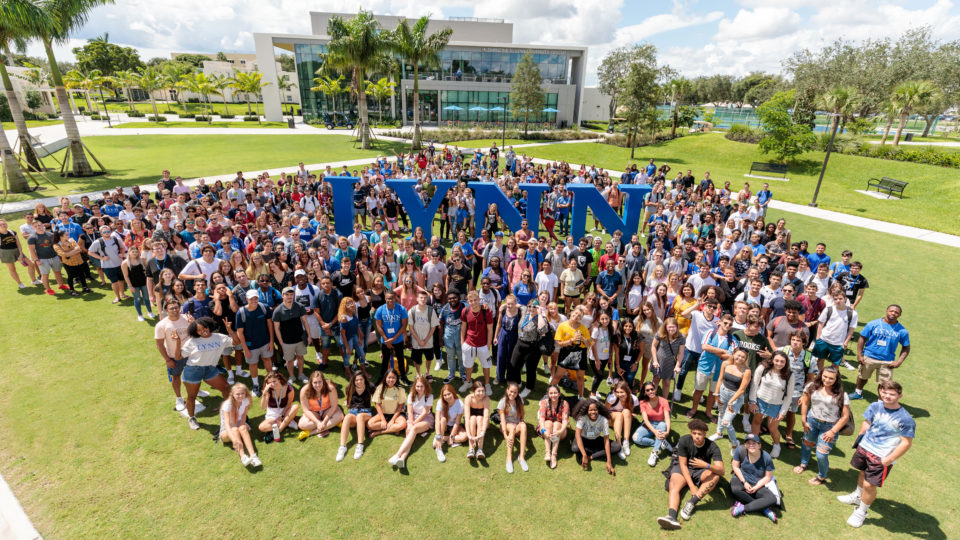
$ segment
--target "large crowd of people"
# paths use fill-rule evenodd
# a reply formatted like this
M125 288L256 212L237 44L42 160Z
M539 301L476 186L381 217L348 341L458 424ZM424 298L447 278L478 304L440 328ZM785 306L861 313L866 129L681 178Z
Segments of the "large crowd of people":
M203 382L221 394L219 439L232 447L245 467L263 466L256 446L292 435L304 442L339 431L335 461L345 460L351 439L357 460L371 439L395 435L397 449L388 464L404 469L417 437L428 437L440 463L455 451L470 460L486 460L496 425L507 472L529 470L527 447L542 444L546 468L571 455L586 470L597 460L611 476L635 449L645 449L650 468L666 457L667 514L657 520L662 528L679 529L703 498L729 477L733 517L752 512L775 521L782 498L774 473L783 449L801 449L792 471L801 476L817 460L811 486L828 483L829 455L841 436L857 434L851 466L861 471L855 490L839 500L857 506L847 523L859 528L892 466L911 446L916 424L900 403L902 388L893 378L909 354L910 342L896 303L859 330L853 365L848 350L860 320L857 309L869 287L862 265L845 249L835 261L824 244L800 239L784 219L765 221L772 192L715 184L706 171L698 182L690 170L672 175L668 164L632 165L620 173L560 162L541 164L497 146L466 155L456 147L430 145L422 152L374 160L366 168L291 172L188 186L165 170L154 192L117 190L50 209L39 203L16 232L0 219L0 260L21 289L20 271L49 294L85 295L99 282L115 305L132 302L138 320L157 319L152 334L176 402L195 431ZM619 184L651 184L641 230L607 234L598 220L582 239L569 236L572 198L567 183L593 183L616 211L624 206ZM519 230L507 229L496 205L478 209L470 185L493 181L524 215L529 198L520 183L547 183L538 224L524 220ZM435 230L414 229L386 180L413 178L424 201L442 197ZM328 176L357 176L352 235L336 235ZM863 397L871 378L877 382L879 401L870 404L858 427L849 402ZM854 392L843 392L842 373L857 369ZM432 179L458 179L457 187L438 193ZM685 414L687 433L678 437L671 420ZM524 415L530 400L538 400L536 419ZM717 442L729 440L729 467Z

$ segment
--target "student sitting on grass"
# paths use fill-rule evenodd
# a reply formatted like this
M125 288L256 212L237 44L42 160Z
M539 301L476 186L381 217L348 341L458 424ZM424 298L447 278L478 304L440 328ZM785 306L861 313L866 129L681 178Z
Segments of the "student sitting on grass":
M584 470L588 470L591 459L606 458L606 471L611 475L616 475L612 461L612 454L620 452L620 443L616 441L611 441L609 436L610 432L609 427L610 414L606 407L592 399L585 399L577 403L573 410L572 415L576 422L575 438L572 442L571 449L573 453L581 458L581 464Z
M288 426L294 430L298 430L298 425L295 419L299 410L299 405L296 400L295 388L289 383L284 375L278 371L274 371L266 377L261 403L261 407L267 411L264 421L260 423L259 430L264 433L273 432L275 441L278 434L283 432Z
M308 383L301 388L300 395L300 405L303 414L298 424L301 430L298 436L298 440L304 440L312 435L316 435L321 438L326 437L331 429L339 424L344 417L342 409L338 404L338 396L336 385L331 381L327 380L322 372L318 370L312 373Z
M221 425L218 438L225 443L231 443L234 450L239 454L241 462L244 466L261 467L262 463L255 450L249 431L249 427L247 423L247 415L252 400L249 389L242 383L237 383L230 388L229 397L222 402L220 409L220 415Z
M345 404L348 411L341 425L340 445L337 452L336 461L340 462L344 459L347 449L346 445L351 427L356 427L357 435L357 443L354 454L354 460L360 459L364 451L364 443L367 423L371 416L371 386L365 374L361 371L353 373L346 391Z
M433 398L429 383L424 375L419 375L415 379L410 393L407 398L406 407L409 417L406 426L406 435L397 453L388 460L391 466L395 466L401 469L405 469L405 462L411 450L416 437L420 435L425 436L434 423L434 419L432 414Z
M435 436L433 445L439 462L445 462L446 458L443 452L442 444L447 444L451 448L462 445L467 439L467 433L463 424L464 406L462 400L457 396L455 388L450 384L444 384L440 393L441 399L437 401L435 419Z
M668 515L656 519L661 528L669 530L681 529L681 525L677 518L683 489L690 489L691 497L679 512L680 517L686 520L690 519L697 503L717 486L720 479L725 473L722 455L718 446L706 437L707 426L702 420L694 419L687 424L691 433L680 438L670 466L663 474L666 478L665 488L668 492Z
M508 382L504 396L497 405L500 416L500 426L507 452L506 461L506 469L508 473L513 473L513 450L514 440L517 439L519 444L519 451L518 462L521 468L525 473L529 469L525 459L527 439L527 426L524 420L524 410L523 401L519 396L519 385L514 382Z
M484 383L478 380L473 382L472 391L465 399L464 403L466 428L467 428L469 448L467 455L468 459L485 459L483 447L486 430L489 424L490 410L490 400L487 395Z

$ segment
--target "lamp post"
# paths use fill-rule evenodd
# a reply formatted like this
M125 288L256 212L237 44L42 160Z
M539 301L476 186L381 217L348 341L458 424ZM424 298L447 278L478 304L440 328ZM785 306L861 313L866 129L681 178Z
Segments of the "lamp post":
M836 134L839 128L839 120L831 132L831 136L826 151L824 162L821 169L813 197L812 201L808 206L816 208L817 206L817 200L820 189L832 148ZM831 120L842 115L835 113L831 113L828 115Z

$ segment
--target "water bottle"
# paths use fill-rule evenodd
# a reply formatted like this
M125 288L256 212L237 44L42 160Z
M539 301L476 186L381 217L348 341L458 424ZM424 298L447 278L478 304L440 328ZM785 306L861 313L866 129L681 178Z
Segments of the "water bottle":
M279 440L280 438L280 434L279 427L276 423L275 425L274 423L272 432L273 438L273 440Z

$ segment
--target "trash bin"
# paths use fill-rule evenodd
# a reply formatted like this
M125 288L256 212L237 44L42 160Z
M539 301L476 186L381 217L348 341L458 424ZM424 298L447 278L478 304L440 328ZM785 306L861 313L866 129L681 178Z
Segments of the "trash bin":
M287 120L288 126L290 129L294 129L295 127L295 121L292 117Z
M910 142L913 140L913 133L907 133L905 136L905 141Z

